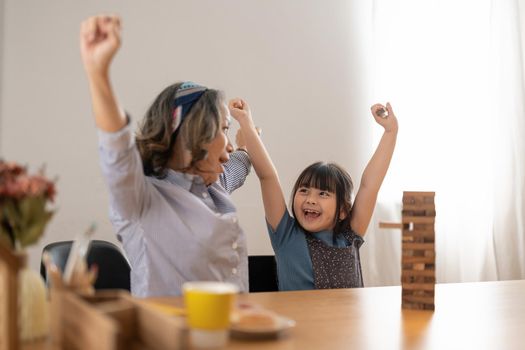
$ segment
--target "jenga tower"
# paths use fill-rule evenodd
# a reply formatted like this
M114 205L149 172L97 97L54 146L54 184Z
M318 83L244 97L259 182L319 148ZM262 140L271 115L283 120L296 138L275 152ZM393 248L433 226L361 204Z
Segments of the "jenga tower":
M432 310L435 308L434 303L435 279L435 232L434 228L436 211L434 202L435 192L405 192L403 194L402 227L402 272L401 276L402 292L402 307L409 309Z

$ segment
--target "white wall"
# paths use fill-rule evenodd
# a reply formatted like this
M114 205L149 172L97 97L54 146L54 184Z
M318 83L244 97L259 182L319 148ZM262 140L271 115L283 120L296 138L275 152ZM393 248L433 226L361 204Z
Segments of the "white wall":
M4 53L3 49L4 45L4 37L5 19L4 12L5 14L4 4L4 0L0 0L0 155L2 155L2 144L1 140L2 130L2 117L1 119L2 103L3 91L2 87L3 81L3 61Z
M518 14L520 21L521 43L522 56L521 57L522 63L524 67L523 71L525 75L525 0L518 0L518 6L519 14ZM525 81L525 77L524 75L524 79Z
M99 224L95 239L115 240L107 215L107 193L99 170L95 128L92 120L88 90L78 51L79 24L86 17L103 11L120 13L123 20L123 46L114 64L113 74L114 86L122 103L137 122L160 89L175 81L190 80L224 90L229 97L242 96L250 102L256 123L263 128L263 138L278 169L287 197L299 172L315 160L334 160L347 167L357 184L370 148L366 126L370 126L369 106L372 102L364 96L362 49L367 43L360 43L357 23L369 14L359 12L346 0L321 1L309 0L154 1L150 2L46 0L4 0L4 52L1 58L1 110L0 149L2 157L27 164L34 168L46 163L48 176L58 176L57 212L40 243L31 250L31 265L37 269L42 246L52 241L71 239L94 221ZM267 236L257 179L253 173L244 187L234 194L242 226L247 234L250 254L272 253Z

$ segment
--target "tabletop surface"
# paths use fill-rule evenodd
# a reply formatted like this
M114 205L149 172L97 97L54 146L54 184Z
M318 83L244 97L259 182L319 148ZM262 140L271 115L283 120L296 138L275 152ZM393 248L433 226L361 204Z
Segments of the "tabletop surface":
M401 286L348 289L239 294L239 302L254 303L296 320L296 327L280 339L260 341L249 341L231 340L228 349L407 349L525 349L525 280L513 281L437 284L435 291L435 311L401 309ZM182 306L182 298L168 297L149 299L154 301L177 306ZM49 349L38 344L26 345L22 349L27 350Z
M232 341L228 347L234 349L413 349L525 349L525 280L509 281L445 284L437 284L435 292L435 311L401 309L401 286L349 289L261 293L239 295L240 302L256 303L297 321L296 327L284 338L272 341L258 342ZM180 306L182 302L180 298L157 298L158 301Z

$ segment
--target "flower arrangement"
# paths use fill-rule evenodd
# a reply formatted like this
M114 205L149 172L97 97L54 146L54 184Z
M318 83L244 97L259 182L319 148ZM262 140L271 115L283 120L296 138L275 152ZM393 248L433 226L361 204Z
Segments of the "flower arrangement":
M0 161L0 240L17 250L19 250L36 242L42 235L47 224L53 215L53 211L47 209L48 202L53 202L55 194L55 189L54 182L47 179L42 169L37 175L29 175L26 168L15 163Z

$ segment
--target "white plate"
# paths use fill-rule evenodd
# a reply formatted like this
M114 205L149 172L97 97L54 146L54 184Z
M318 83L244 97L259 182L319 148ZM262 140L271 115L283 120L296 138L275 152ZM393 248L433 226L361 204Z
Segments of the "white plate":
M275 338L279 337L285 333L290 329L295 327L296 323L294 320L284 317L285 316L275 315L275 325L271 327L262 327L258 328L252 327L244 327L237 325L233 324L230 329L230 333L232 337L244 339L260 339Z

